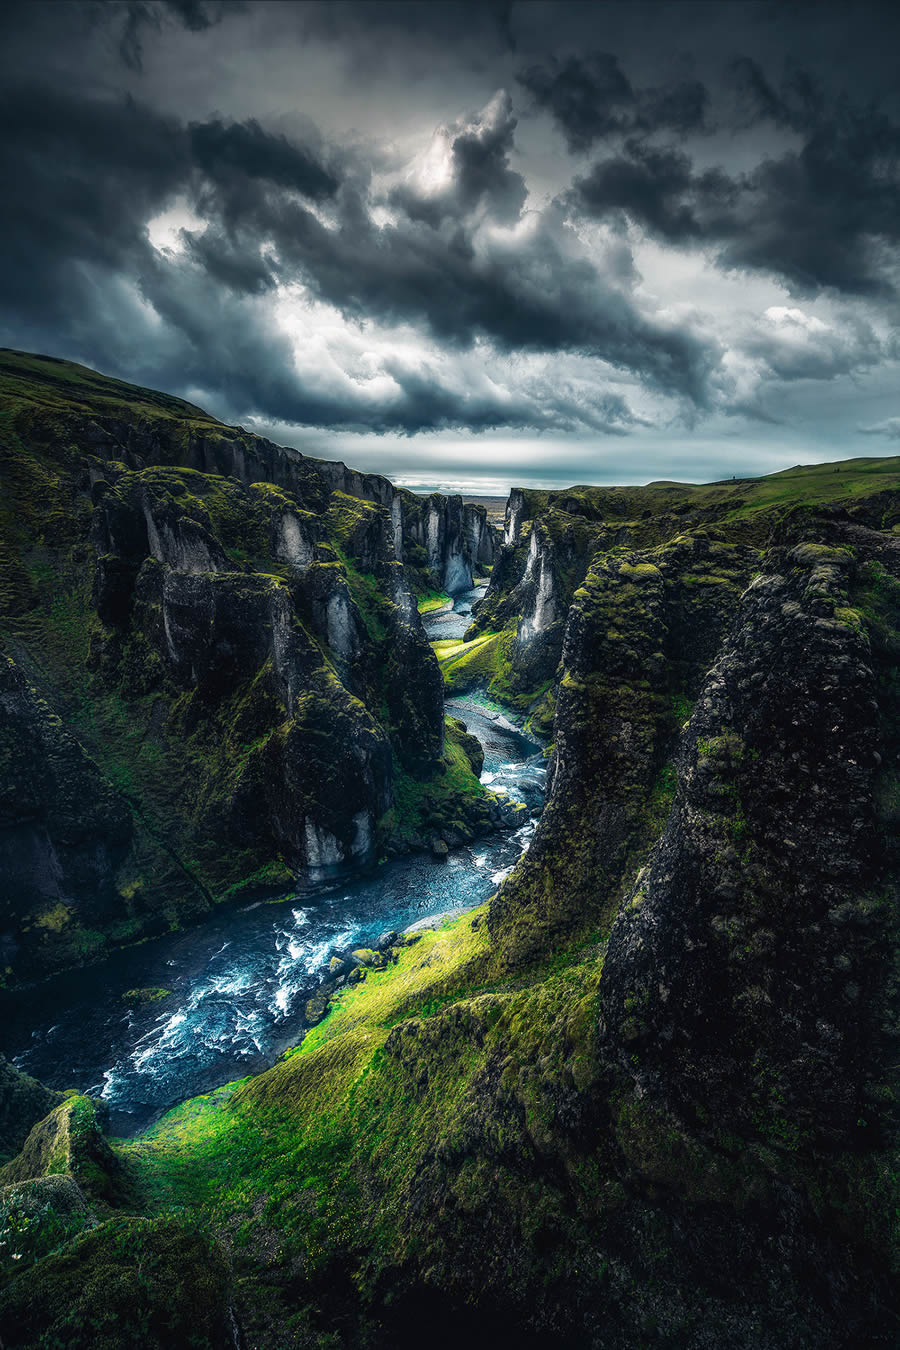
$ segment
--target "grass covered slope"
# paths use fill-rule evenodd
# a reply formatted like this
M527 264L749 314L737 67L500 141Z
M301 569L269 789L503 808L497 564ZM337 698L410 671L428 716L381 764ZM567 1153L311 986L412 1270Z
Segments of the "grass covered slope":
M66 363L2 352L0 360L0 645L0 978L38 973L99 955L109 943L133 940L201 915L217 902L323 880L415 842L421 830L447 824L469 836L486 825L477 778L444 741L443 684L418 616L407 568L396 559L397 524L387 504L343 491L349 480L376 497L391 485L318 464L210 418L189 404L118 383Z
M897 1326L890 1295L890 1151L864 1159L774 1145L765 1134L730 1134L716 1123L699 1131L661 1101L647 1100L600 1041L605 961L596 943L570 949L510 980L478 912L459 919L401 951L398 964L343 993L302 1046L265 1074L183 1105L119 1152L148 1213L187 1213L219 1234L233 1255L237 1319L251 1344L281 1348L342 1345L411 1347L420 1343L422 1317L435 1344L449 1347L468 1335L479 1344L514 1336L517 1344L634 1347L652 1338L687 1346L722 1343L750 1348L843 1345L846 1333L872 1345L890 1345ZM809 1268L841 1293L825 1297Z
M163 1212L170 1205L196 1207L231 1236L240 1314L247 1335L270 1345L324 1344L341 1327L348 1343L411 1345L419 1334L413 1314L422 1299L447 1297L451 1288L475 1298L501 1286L523 1238L531 1263L522 1263L511 1297L522 1300L542 1226L563 1224L564 1202L541 1184L543 1151L552 1147L553 1069L567 1065L577 1078L589 1079L593 992L583 983L587 967L544 979L516 992L502 988L480 914L426 933L400 953L398 965L341 994L328 1016L292 1055L270 1073L176 1110L122 1153L148 1205ZM573 1044L558 1057L554 1032L560 1016L570 1027ZM529 1084L519 1074L543 1054L550 1055L541 1079ZM462 1264L448 1264L461 1239L474 1244ZM522 1199L531 1205L527 1234L519 1235ZM423 1287L413 1270L439 1263ZM431 1333L444 1345L451 1328L440 1325ZM309 1313L292 1317L291 1308L311 1301ZM499 1060L506 1064L501 1083L496 1080ZM506 1244L500 1233L512 1218Z

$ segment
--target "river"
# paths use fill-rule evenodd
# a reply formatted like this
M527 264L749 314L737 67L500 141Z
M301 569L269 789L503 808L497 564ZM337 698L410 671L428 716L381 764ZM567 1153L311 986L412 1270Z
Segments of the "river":
M177 1102L269 1065L302 1035L304 1006L334 952L371 944L386 928L402 929L440 914L461 912L483 902L526 849L534 829L533 819L513 834L495 834L451 852L446 862L418 854L383 863L371 872L321 893L219 911L195 928L120 950L100 964L56 976L31 989L5 996L0 1004L0 1047L19 1068L55 1088L75 1088L103 1098L109 1107L111 1133L128 1137ZM463 719L485 748L483 781L540 811L545 772L539 749L493 704L477 695L446 700L447 712ZM461 637L469 621L472 603L484 593L481 587L457 597L452 609L425 616L430 639ZM157 988L170 991L157 1003L129 1007L127 990Z

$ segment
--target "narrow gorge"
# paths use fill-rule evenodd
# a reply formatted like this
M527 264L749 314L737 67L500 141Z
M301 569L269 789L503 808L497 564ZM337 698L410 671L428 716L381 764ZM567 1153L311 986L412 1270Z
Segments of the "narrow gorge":
M900 1255L900 932L898 928L900 689L900 459L859 459L716 483L510 492L502 531L478 503L396 489L388 480L282 448L178 400L45 357L0 352L0 1010L0 1342L5 1350L207 1347L213 1350L399 1350L428 1343L622 1350L658 1344L688 1350L818 1350L898 1344Z

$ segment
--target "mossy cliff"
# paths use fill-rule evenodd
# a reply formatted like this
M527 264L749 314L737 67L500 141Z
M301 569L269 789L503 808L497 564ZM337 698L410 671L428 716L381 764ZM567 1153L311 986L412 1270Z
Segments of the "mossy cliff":
M111 942L130 941L196 917L221 900L315 884L420 840L421 831L446 823L468 836L489 825L476 776L445 746L442 678L418 616L415 591L425 577L443 581L446 558L474 562L478 539L437 532L432 574L398 557L391 484L312 460L215 421L186 403L112 382L79 367L5 352L0 365L4 401L0 429L0 831L0 976L33 975L99 955ZM436 506L413 499L413 526Z
M576 487L557 492L513 489L507 502L505 528L484 599L476 605L468 637L496 635L488 677L493 692L528 712L539 730L549 731L553 716L553 687L558 679L567 612L593 558L602 553L658 547L680 535L720 528L727 542L764 548L774 519L797 504L840 501L849 515L881 528L893 525L897 512L898 459L848 460L840 464L800 467L762 478L701 485L660 482L641 487ZM487 653L481 652L480 666L487 671Z
M626 543L602 535L610 503L567 494L600 540L565 606L548 802L532 847L487 907L402 942L393 960L337 994L316 1028L268 1072L183 1104L99 1166L115 1183L107 1199L90 1199L56 1145L67 1104L54 1107L13 1164L17 1186L78 1185L95 1217L37 1248L0 1294L0 1336L7 1347L166 1344L254 1345L269 1350L404 1350L422 1342L633 1350L656 1344L691 1350L843 1350L895 1346L900 1338L900 1137L896 1115L900 950L897 939L900 562L896 462L704 488L629 489L613 525L637 530ZM369 557L371 521L354 509L328 537L339 556ZM345 576L370 642L384 620L359 562ZM445 779L471 764L469 738L451 723ZM183 573L178 585L215 585L226 572ZM366 680L348 647L346 679Z
M676 781L671 758L686 712L733 617L758 557L751 549L701 534L680 537L654 550L598 554L583 584L576 590L567 620L555 714L547 806L527 860L503 885L491 909L491 925L512 965L533 959L551 943L610 920L625 886L665 821Z

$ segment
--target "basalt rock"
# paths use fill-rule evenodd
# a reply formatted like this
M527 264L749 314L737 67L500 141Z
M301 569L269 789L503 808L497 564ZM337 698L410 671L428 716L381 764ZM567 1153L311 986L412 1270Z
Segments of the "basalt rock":
M548 800L529 852L514 873L503 884L491 907L490 928L505 944L510 962L528 959L563 933L608 919L641 856L664 823L674 782L669 759L686 710L730 623L757 558L753 550L725 544L702 533L644 553L598 554L568 613L554 728L554 751L548 776Z
M0 635L9 654L0 676L0 800L6 800L0 912L0 969L34 973L99 955L110 942L133 940L199 914L220 900L317 884L373 862L384 844L407 848L419 829L467 818L466 794L483 797L470 767L447 778L444 716L442 676L419 619L413 583L462 584L492 547L484 511L435 496L424 502L376 477L315 461L210 419L197 408L68 366L6 354L0 363L12 417L0 434L3 547L0 551ZM397 831L397 793L403 801L404 829Z
M603 978L605 1033L637 1073L644 1092L662 1096L690 1119L715 1100L717 1126L755 1133L787 1147L830 1146L884 1130L892 1111L871 1101L880 1084L894 1088L897 1026L885 1020L884 995L896 945L892 907L898 878L892 765L897 741L896 696L886 665L900 619L900 543L868 536L870 562L860 565L856 548L808 541L771 550L763 573L749 586L723 652L709 673L677 753L678 791L673 813L613 926Z
M445 497L437 493L422 499L405 492L400 499L400 519L405 551L409 540L411 547L421 549L424 563L446 591L453 595L471 588L474 574L479 565L491 565L494 560L494 543L493 532L483 507L463 502L460 496ZM404 553L404 561L411 561L413 555Z

